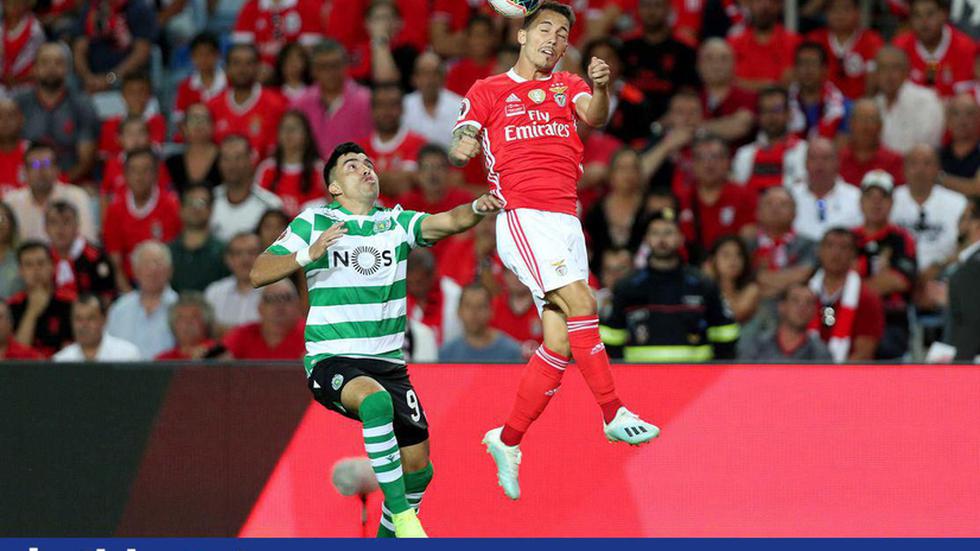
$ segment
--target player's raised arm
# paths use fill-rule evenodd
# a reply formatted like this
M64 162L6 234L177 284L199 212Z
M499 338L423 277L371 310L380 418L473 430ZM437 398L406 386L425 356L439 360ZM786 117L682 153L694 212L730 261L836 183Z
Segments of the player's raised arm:
M610 77L610 71L607 63L596 57L592 57L588 70L589 77L593 84L593 90L591 95L580 95L575 102L577 116L591 126L597 128L605 125L608 119L610 102L608 89Z
M308 245L298 233L292 229L295 221L281 238L258 257L250 273L250 281L253 287L261 287L277 281L287 277L297 270L323 257L329 247L338 241L347 231L344 224L335 224L321 234L313 243Z
M489 194L484 194L470 204L464 204L447 211L429 216L421 222L421 235L423 240L430 243L467 230L479 223L486 215L499 210L503 207L503 202Z
M449 152L449 160L454 166L461 167L466 165L468 161L478 155L481 151L480 143L477 137L480 131L479 127L469 124L464 124L456 128L453 132L451 146Z

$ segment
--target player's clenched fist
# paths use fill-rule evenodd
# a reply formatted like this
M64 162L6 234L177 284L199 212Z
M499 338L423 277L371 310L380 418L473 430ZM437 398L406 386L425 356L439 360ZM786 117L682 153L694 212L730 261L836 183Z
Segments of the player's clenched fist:
M336 223L322 233L309 248L309 252L310 258L314 261L318 260L326 253L327 249L339 240L339 239L348 232L344 223Z
M480 142L476 137L478 130L471 126L462 126L454 133L454 137L450 151L449 156L451 163L456 166L464 166L471 159L477 156L481 151L481 146Z
M501 210L505 204L500 199L490 194L484 194L473 202L473 209L477 214L484 215Z
M591 59L588 69L588 76L596 87L604 87L609 84L610 76L610 70L608 65L605 61L593 56Z

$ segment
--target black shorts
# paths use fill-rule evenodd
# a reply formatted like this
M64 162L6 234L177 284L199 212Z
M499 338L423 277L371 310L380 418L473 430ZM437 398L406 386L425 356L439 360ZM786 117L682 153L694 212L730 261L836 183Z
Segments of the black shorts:
M354 378L365 376L377 381L391 396L394 408L393 429L400 447L415 445L429 439L428 426L425 414L420 401L411 383L406 366L380 360L361 358L350 358L336 356L324 360L314 365L311 375L308 380L308 386L317 402L329 409L354 420L361 421L356 413L349 412L341 405L341 394L345 385Z

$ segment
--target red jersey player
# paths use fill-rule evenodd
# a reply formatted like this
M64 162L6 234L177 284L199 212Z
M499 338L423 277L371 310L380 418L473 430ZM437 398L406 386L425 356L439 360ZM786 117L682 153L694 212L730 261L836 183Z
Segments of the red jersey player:
M910 66L910 80L923 86L933 87L940 96L945 97L953 95L954 89L973 78L973 61L976 47L972 39L949 24L945 4L940 0L911 0L910 5L910 30L894 38L893 45L904 51L908 57Z
M521 438L557 390L570 356L574 358L603 413L605 437L637 446L658 436L659 430L625 408L617 397L606 351L600 339L596 300L587 283L589 272L584 234L576 213L576 190L584 148L575 129L576 116L595 128L606 123L609 109L609 66L593 56L587 71L595 86L593 91L577 74L552 71L565 52L574 16L568 6L548 1L525 20L517 35L521 48L518 61L510 71L476 82L463 100L450 154L451 161L460 167L480 152L482 139L492 194L504 204L505 212L497 218L497 243L500 259L532 292L542 318L545 342L532 357L522 376L514 409L504 426L487 431L484 442L497 465L498 480L508 498L519 498L518 474Z

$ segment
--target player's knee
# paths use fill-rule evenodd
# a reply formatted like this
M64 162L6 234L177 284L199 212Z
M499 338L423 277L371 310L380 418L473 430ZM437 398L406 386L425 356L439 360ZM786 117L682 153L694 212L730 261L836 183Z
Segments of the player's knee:
M571 356L571 349L569 340L566 332L558 335L546 335L544 341L544 345L551 351L567 358Z
M594 295L585 283L573 287L564 295L569 309L568 315L574 317L592 315L597 312L597 302Z
M366 395L362 401L358 410L362 420L383 418L390 419L394 417L394 408L391 396L388 392L382 389Z
M426 476L431 480L431 470L425 468L431 463L427 454L414 454L412 455L402 454L402 463L403 471L408 474L420 473L417 476L425 477Z

